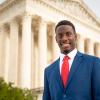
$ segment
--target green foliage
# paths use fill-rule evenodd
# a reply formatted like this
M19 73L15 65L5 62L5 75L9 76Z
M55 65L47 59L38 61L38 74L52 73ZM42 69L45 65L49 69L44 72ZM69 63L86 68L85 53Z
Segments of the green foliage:
M17 87L13 87L12 84L13 83L9 83L7 84L1 77L0 79L0 100L37 100L37 95L30 90L28 89L22 89Z

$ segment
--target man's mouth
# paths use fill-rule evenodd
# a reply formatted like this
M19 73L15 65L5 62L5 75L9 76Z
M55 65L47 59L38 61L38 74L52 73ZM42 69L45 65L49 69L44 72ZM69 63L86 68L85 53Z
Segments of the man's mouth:
M70 43L63 43L61 44L62 48L66 48L70 46Z

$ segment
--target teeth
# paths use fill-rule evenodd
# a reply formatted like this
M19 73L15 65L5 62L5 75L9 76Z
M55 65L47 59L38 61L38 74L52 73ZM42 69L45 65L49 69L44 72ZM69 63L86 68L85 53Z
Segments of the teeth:
M68 43L62 43L62 45L66 44L70 44Z
M62 44L62 46L65 46L63 47L68 46L71 44Z

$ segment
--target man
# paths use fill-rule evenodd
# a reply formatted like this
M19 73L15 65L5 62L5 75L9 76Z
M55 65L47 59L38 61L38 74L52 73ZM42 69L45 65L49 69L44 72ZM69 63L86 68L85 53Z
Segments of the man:
M100 100L100 59L96 57L80 53L76 48L76 44L77 36L74 25L69 21L65 20L61 20L57 25L55 29L56 35L56 37L55 37L60 49L61 53L59 59L58 59L53 63L45 69L44 80L44 85L43 100Z

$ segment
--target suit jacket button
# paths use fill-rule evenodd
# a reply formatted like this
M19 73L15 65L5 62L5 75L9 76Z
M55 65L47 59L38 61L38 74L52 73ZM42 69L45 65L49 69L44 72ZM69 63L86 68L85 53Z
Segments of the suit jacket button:
M65 99L67 97L65 93L63 96Z

